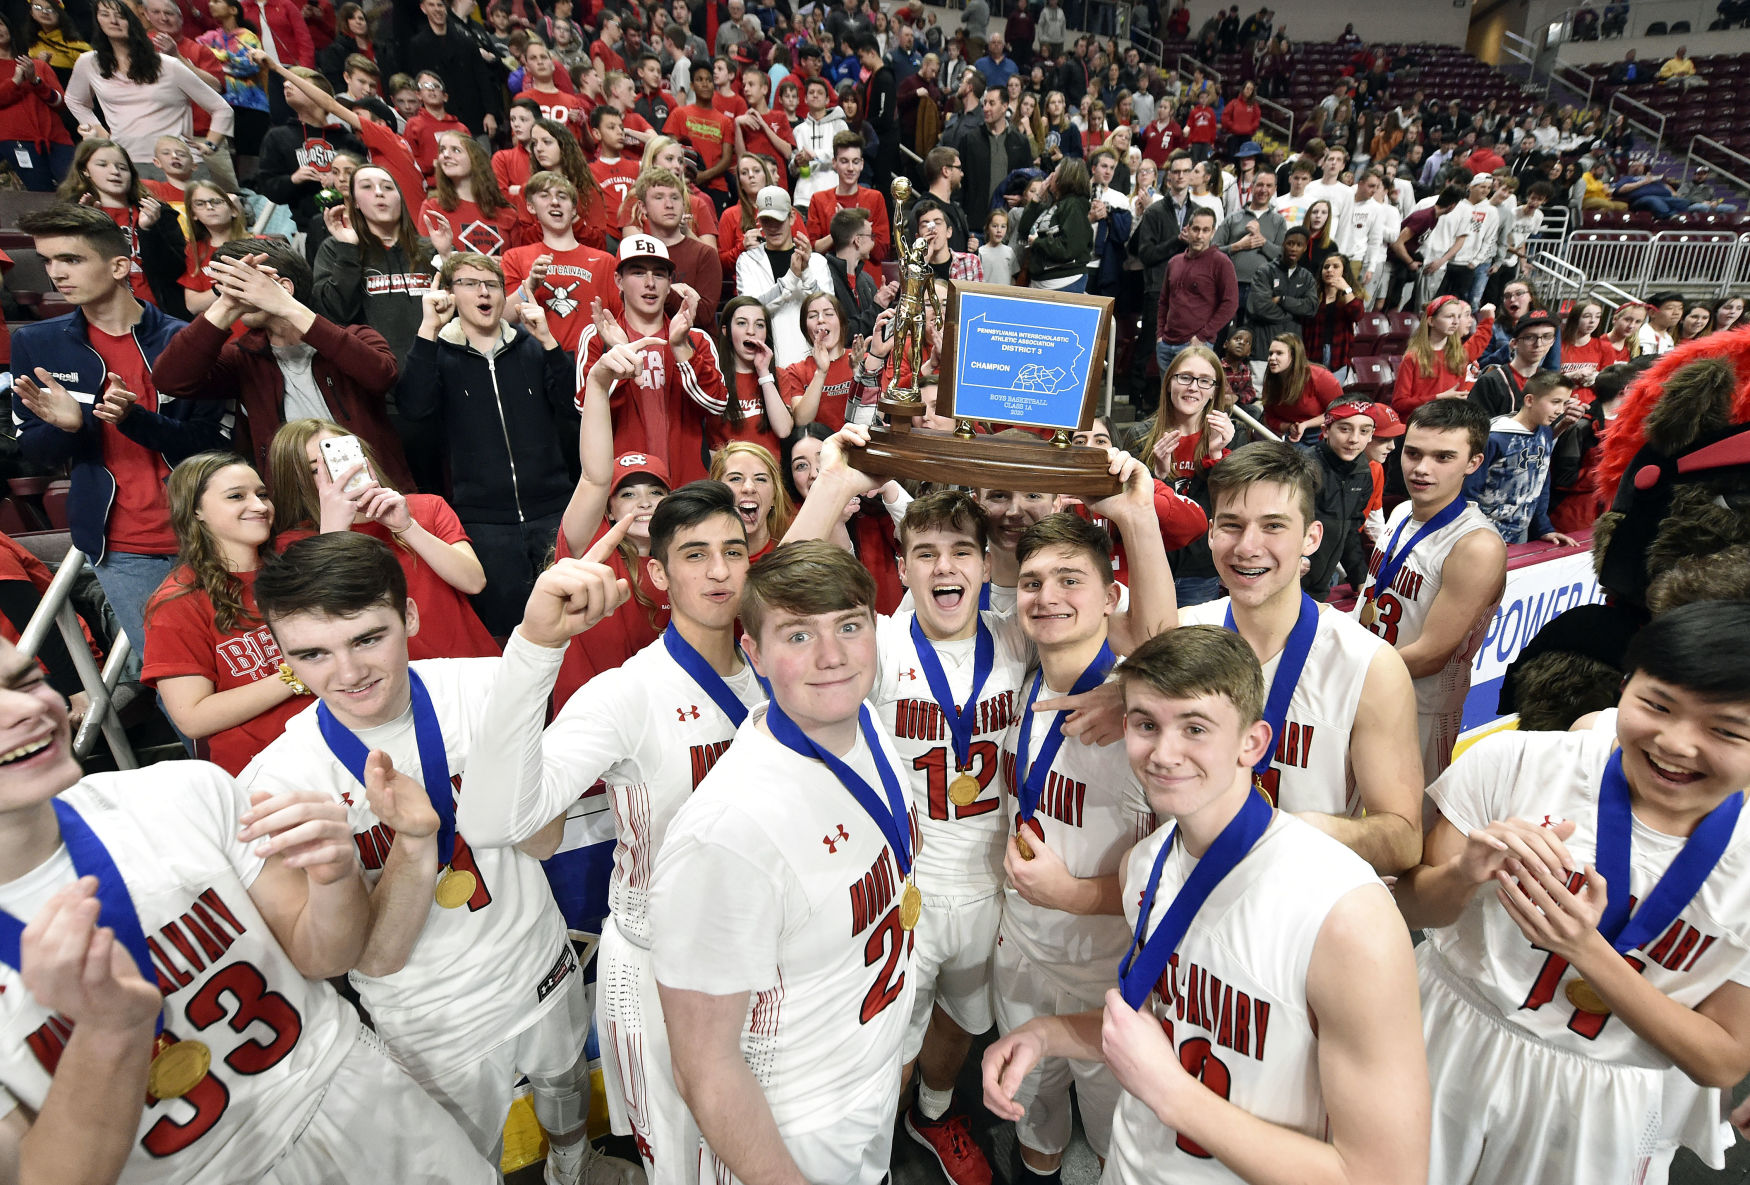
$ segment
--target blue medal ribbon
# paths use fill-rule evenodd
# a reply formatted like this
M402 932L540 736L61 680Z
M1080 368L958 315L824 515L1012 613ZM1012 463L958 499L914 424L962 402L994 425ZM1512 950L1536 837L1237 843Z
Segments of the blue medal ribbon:
M1140 1009L1184 938L1192 921L1220 882L1248 855L1267 829L1275 812L1263 794L1249 792L1243 805L1196 864L1151 935L1147 930L1164 864L1177 839L1177 826L1160 848L1144 891L1133 940L1118 967L1121 995L1133 1009Z
M133 958L141 976L149 983L159 982L143 930L126 884L104 844L73 806L57 797L52 802L62 837L77 876L97 878L97 896L100 906L99 926L110 927L117 939ZM21 938L26 924L7 911L0 911L0 961L21 972ZM155 1022L155 1033L163 1032L163 1018L161 1013Z
M988 611L991 606L991 593L992 585L990 581L985 581L981 587L979 602L979 609L982 611Z
M454 799L444 741L431 698L418 673L409 668L412 713L424 788L441 824L436 838L439 866L449 866L453 860L456 834ZM318 703L317 714L319 730L331 752L361 785L365 785L365 767L370 751L350 730L336 719L325 703Z
M1388 545L1382 552L1382 559L1372 587L1364 600L1374 602L1381 592L1389 590L1398 574L1416 547L1427 537L1455 521L1463 512L1467 504L1464 498L1458 497L1430 518L1411 538L1406 546L1398 550L1399 540L1414 516L1407 516L1394 532Z
M919 660L932 696L940 709L949 729L957 770L966 770L970 764L970 746L976 720L979 695L994 665L994 640L982 617L976 618L976 635L974 649L974 666L971 690L964 706L957 708L938 654L914 613L910 629Z
M1633 821L1630 792L1620 747L1611 756L1603 773L1599 795L1596 867L1607 883L1607 903L1597 928L1619 953L1631 951L1663 933L1698 892L1723 855L1735 831L1744 800L1742 792L1731 795L1701 820L1658 882L1630 916L1630 859Z
M784 712L777 700L773 698L767 710L766 724L774 739L797 754L821 761L877 825L893 853L902 878L909 876L912 860L910 820L898 776L887 761L874 720L866 702L859 707L859 726L885 791L886 803L864 779L844 761L808 737Z
M738 729L747 716L747 708L718 673L680 633L671 622L662 635L663 645L671 657L698 685Z
M1264 719L1271 729L1271 738L1265 752L1254 766L1256 774L1261 777L1267 773L1282 737L1288 709L1304 668L1316 634L1319 611L1318 603L1303 591L1299 615L1281 654L1277 672L1272 680L1264 711ZM1237 632L1230 600L1223 627Z
M1025 823L1033 818L1049 771L1064 741L1061 727L1065 712L1055 712L1047 736L1043 741L1037 760L1030 761L1032 727L1035 715L1032 709L1043 688L1043 671L1041 667L1032 683L1022 715L1016 764L1017 772L1015 791L1021 819ZM1068 696L1083 694L1102 684L1116 659L1108 644L1104 642L1095 657L1073 684ZM1024 775L1018 771L1025 765Z

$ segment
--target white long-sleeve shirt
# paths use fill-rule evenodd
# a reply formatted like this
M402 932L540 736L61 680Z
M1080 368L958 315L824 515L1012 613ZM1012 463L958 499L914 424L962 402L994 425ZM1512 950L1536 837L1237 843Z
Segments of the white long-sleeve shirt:
M1356 264L1358 281L1369 274L1381 276L1386 254L1386 243L1397 236L1398 220L1395 208L1380 199L1355 203L1348 220L1343 226L1340 248L1345 256Z
M807 153L812 162L811 176L799 177L793 195L796 208L805 211L813 194L836 187L838 178L832 169L833 153L832 143L835 135L848 130L848 123L840 108L831 107L819 121L810 115L795 125L794 132L798 149Z

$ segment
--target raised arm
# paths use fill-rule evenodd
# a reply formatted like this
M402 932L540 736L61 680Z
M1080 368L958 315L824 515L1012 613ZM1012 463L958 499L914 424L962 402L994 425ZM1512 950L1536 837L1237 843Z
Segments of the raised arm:
M1121 493L1091 504L1090 509L1111 519L1125 542L1125 553L1131 568L1128 586L1131 599L1127 610L1113 614L1111 629L1115 649L1127 654L1155 635L1177 626L1177 614L1173 580L1163 543L1155 500L1155 479L1144 462L1116 450L1109 450L1109 469L1125 483Z

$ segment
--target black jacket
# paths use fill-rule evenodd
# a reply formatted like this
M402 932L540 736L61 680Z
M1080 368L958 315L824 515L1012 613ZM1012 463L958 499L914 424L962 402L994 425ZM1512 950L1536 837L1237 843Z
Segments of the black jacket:
M321 222L321 213L314 200L325 184L317 181L293 182L292 176L302 165L314 163L320 167L324 156L330 164L335 151L346 150L366 158L365 150L358 140L340 127L319 127L294 123L274 126L263 136L253 188L276 204L287 206L298 227L307 232Z
M1003 134L1009 166L1002 175L992 175L991 137L981 119L959 121L950 134L944 134L941 143L960 152L964 172L958 198L970 226L983 227L990 210L992 195L1008 171L1025 167L1031 163L1031 148L1027 138L1011 124Z
M825 257L833 276L835 294L851 326L847 332L852 336L868 337L873 331L874 322L880 311L876 303L876 285L865 269L858 268L853 281L846 262L827 252Z
M479 45L472 34L452 22L440 37L423 20L401 54L402 69L409 74L430 69L443 79L448 94L447 109L473 132L482 133L484 116L490 113L501 122L504 117L504 81L507 73L495 57L490 63L481 57Z
M459 322L451 321L434 340L415 338L397 394L401 414L408 422L429 424L447 441L452 490L450 500L462 521L510 525L563 511L575 484L579 420L574 404L575 385L572 360L561 346L546 351L525 329L503 325L493 355L485 355L468 343Z
M1163 197L1148 207L1138 222L1133 239L1129 246L1132 255L1144 265L1144 291L1158 294L1163 284L1168 264L1172 258L1186 250L1186 245L1181 238L1177 213L1168 197ZM1187 203L1187 216L1197 208L1194 203Z
M1372 493L1371 469L1364 451L1348 464L1339 460L1326 443L1322 442L1313 449L1322 476L1315 504L1316 519L1323 525L1323 536L1302 584L1304 590L1319 600L1327 599L1340 563L1353 578L1366 571L1372 548L1360 531Z

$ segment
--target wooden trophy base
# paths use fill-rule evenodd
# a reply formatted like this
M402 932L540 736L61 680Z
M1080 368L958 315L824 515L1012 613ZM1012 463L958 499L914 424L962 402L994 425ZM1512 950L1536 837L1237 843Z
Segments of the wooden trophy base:
M918 480L977 488L1065 494L1091 500L1114 495L1122 488L1119 480L1108 472L1108 457L1103 449L1075 445L1059 446L1046 441L999 440L983 435L968 437L948 432L911 428L907 430L871 429L868 446L851 451L850 461L859 471L882 478Z

